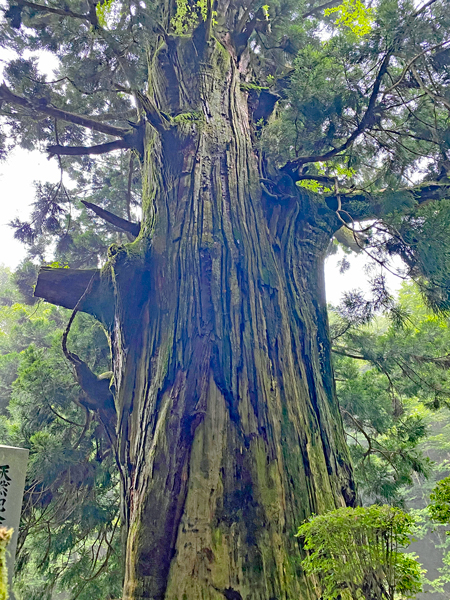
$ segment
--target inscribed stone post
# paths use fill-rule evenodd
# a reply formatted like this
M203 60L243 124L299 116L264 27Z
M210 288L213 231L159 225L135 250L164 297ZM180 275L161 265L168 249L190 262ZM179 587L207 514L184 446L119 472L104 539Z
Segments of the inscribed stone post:
M7 561L9 586L11 590L12 579L14 572L14 565L18 536L19 523L21 513L25 481L27 463L29 451L26 449L0 445L0 526L15 529L10 543L8 547ZM13 598L11 591L10 598Z

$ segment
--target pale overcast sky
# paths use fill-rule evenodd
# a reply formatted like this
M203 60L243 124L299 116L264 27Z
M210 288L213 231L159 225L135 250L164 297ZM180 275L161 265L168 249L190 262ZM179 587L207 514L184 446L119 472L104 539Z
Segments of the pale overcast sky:
M14 238L14 230L7 224L17 217L24 221L30 214L31 204L34 200L34 182L39 180L57 182L60 176L56 161L47 159L46 155L37 151L28 152L16 148L5 162L0 163L0 194L2 207L0 221L0 263L12 268L16 267L25 256L25 248L23 244Z

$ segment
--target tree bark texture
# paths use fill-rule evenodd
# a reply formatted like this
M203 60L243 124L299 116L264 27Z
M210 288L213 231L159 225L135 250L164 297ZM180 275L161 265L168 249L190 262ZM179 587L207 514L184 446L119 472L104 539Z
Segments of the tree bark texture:
M355 501L351 470L333 386L323 278L324 254L334 230L340 226L333 212L320 200L285 181L278 184L280 195L262 194L246 93L240 89L240 75L230 48L194 35L168 38L154 55L150 70L149 97L162 114L179 115L158 132L147 124L144 159L143 220L138 240L129 245L110 249L110 260L102 275L113 286L115 306L110 328L118 425L118 453L122 479L126 548L124 600L264 600L311 599L317 596L302 575L296 529L305 517Z

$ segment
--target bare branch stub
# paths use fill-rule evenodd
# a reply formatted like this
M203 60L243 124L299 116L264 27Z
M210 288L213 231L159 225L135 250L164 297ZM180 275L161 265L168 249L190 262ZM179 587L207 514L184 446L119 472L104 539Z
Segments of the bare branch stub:
M136 237L139 235L140 229L140 224L132 222L117 216L110 212L92 203L82 200L82 204L87 208L93 211L97 216L116 227L129 233Z
M78 269L42 267L39 272L37 283L34 293L35 297L42 298L48 302L66 308L74 310L93 278L91 291L78 306L78 310L92 315L107 327L112 323L114 309L114 294L111 284L99 269Z
M70 309L74 308L85 291L93 275L100 272L96 269L83 270L45 267L41 267L34 294L37 297L45 299L48 302Z

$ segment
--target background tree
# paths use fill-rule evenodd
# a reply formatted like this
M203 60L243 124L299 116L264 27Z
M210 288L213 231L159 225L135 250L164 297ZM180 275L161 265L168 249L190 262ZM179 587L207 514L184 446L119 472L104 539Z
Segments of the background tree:
M58 592L70 590L72 598L103 600L119 596L121 587L119 516L119 483L114 460L99 417L89 411L84 395L62 353L61 336L70 312L41 302L31 307L20 303L20 295L6 269L0 269L0 386L1 435L2 443L30 448L30 464L25 493L18 547L16 589L17 597L32 600L50 599ZM75 348L81 348L90 366L100 370L109 365L109 350L100 326L84 315L73 327L72 342Z
M7 547L11 537L12 531L5 528L1 528L0 532L1 550L1 555L0 564L1 568L0 583L0 597L3 600L7 600L8 596L8 581L6 563L6 557Z
M437 522L441 523L448 524L450 520L450 477L442 478L433 490L430 496L431 500L429 507L429 511L432 519Z
M447 401L449 372L446 364L450 343L448 335L448 315L433 313L425 304L414 284L403 285L395 301L384 294L385 315L373 316L374 303L355 292L348 294L341 306L332 313L331 329L334 340L334 362L338 396L355 468L360 500L364 505L384 502L405 508L415 520L414 535L416 539L412 547L427 571L424 581L426 592L417 598L435 597L443 600L448 597L449 568L449 540L445 533L445 525L437 525L430 520L427 507L430 502L430 494L437 482L448 476L448 460L449 442Z
M426 305L414 285L403 285L395 304L392 297L385 297L385 313L374 318L374 306L360 294L352 293L346 296L341 306L332 313L332 329L334 361L339 402L349 440L361 494L365 501L402 503L405 486L411 484L412 473L427 474L430 465L423 458L419 446L424 440L429 422L425 408L435 411L446 406L449 390L448 356L450 345L448 334L448 316L441 314L436 316Z
M122 521L126 543L124 598L219 595L236 598L309 597L314 593L295 565L300 552L293 537L297 524L311 513L354 502L354 487L333 385L323 282L323 260L331 237L343 227L380 263L393 253L400 254L434 307L448 307L449 264L441 242L448 237L447 130L447 53L449 20L444 1L415 6L407 2L380 1L369 12L359 3L338 6L328 17L317 3L244 4L210 3L70 2L64 6L22 0L7 7L0 39L18 54L5 68L5 82L0 89L6 132L22 146L44 145L78 183L92 194L106 184L116 195L114 213L91 203L86 207L135 242L112 244L103 270L42 269L35 293L56 304L94 315L103 324L111 343L113 380L99 379L64 337L63 349L78 376L88 409L97 414L116 459L122 486ZM94 233L63 184L40 189L33 221L15 225L36 257L50 240L57 241L56 256L78 266L98 268L101 245L88 258L85 243ZM36 60L24 57L24 52L48 50L58 55L61 64L52 79L38 72ZM131 149L135 157L118 163L128 169L115 179L110 161L94 162L89 156ZM132 221L134 174L139 163L142 182L142 225ZM423 184L413 188L410 173L423 169ZM369 230L359 230L357 221L375 219ZM323 44L319 33L327 26L331 38Z

